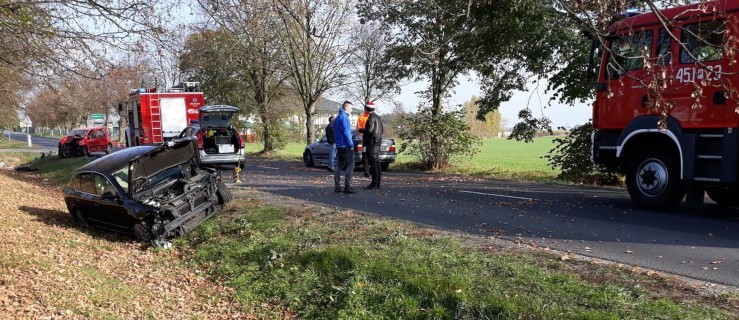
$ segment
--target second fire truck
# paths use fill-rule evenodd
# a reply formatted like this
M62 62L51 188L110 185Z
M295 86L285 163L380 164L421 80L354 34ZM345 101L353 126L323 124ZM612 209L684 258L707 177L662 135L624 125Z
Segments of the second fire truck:
M152 144L159 144L175 137L187 126L198 124L198 109L204 105L204 95L199 90L199 84L195 82L185 82L178 87L162 90L155 88L144 88L132 90L127 100L118 104L118 110L127 120L128 125L125 129L126 146L134 146Z

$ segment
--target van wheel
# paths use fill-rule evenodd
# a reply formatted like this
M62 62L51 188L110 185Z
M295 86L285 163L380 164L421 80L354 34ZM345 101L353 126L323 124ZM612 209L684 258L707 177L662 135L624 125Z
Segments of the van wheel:
M626 183L628 191L633 201L643 207L651 209L668 209L674 207L682 200L685 195L685 188L680 180L679 161L675 152L670 152L661 148L639 149L627 159L626 176Z
M303 155L303 159L306 166L309 167L314 167L315 163L314 164L312 153L309 151L305 151Z
M218 204L222 205L226 203L232 201L233 197L230 191L222 181L218 181L216 184L216 194L218 198Z
M722 207L735 207L739 206L739 188L732 186L719 186L715 187L706 187L706 193L710 198L712 200Z
M112 153L112 144L108 144L106 148L105 153L108 154Z

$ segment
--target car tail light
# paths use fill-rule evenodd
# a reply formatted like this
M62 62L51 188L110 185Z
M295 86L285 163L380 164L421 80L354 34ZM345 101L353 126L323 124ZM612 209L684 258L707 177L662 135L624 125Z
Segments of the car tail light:
M203 142L202 135L199 131L197 134L197 138L198 150L203 150Z
M395 144L393 144L389 147L388 151L393 152L397 151L396 150Z
M245 149L245 141L241 135L238 135L240 143L240 147L241 149Z
M356 149L358 150L356 151L361 153L363 150L363 146L361 144L357 144Z

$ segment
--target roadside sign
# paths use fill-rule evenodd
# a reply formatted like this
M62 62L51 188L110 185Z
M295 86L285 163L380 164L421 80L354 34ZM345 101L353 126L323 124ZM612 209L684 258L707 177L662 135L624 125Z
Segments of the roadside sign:
M104 114L91 114L91 119L94 120L104 120L105 116Z

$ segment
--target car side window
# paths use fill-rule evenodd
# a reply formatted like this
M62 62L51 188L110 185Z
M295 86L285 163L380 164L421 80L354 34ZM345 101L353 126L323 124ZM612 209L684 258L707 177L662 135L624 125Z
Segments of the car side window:
M114 194L116 193L114 188L108 179L103 176L99 174L95 174L94 176L94 180L95 184L96 194L101 195L106 192L111 192Z
M93 174L91 173L80 173L77 175L77 179L79 182L79 186L77 190L81 192L83 192L91 194L97 194L97 192L94 181Z
M104 137L104 133L103 130L96 130L95 133L95 138L102 138Z

